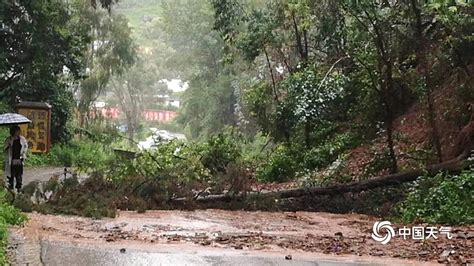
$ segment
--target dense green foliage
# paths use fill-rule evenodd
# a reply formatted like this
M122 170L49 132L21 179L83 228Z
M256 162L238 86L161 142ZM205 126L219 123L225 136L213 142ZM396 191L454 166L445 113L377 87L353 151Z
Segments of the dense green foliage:
M232 77L237 99L235 120L247 122L235 125L244 133L249 126L271 136L274 142L284 143L286 152L279 149L260 173L281 173L281 181L298 174L292 167L304 172L326 166L349 148L376 138L384 139L385 147L382 152L386 163L371 168L379 170L387 169L394 173L401 168L395 146L398 137L394 131L394 120L417 101L427 105L424 112L429 128L429 147L437 156L439 161L443 161L438 124L435 118L438 108L432 98L434 90L443 85L443 80L435 77L451 73L458 76L463 88L468 86L472 91L472 84L468 78L472 61L469 51L474 41L469 37L474 21L470 14L473 8L472 3L460 1L412 1L408 3L377 1L287 1L211 1L214 9L214 27L224 40L225 62L228 67L238 69ZM345 135L351 137L347 144L336 144L334 155L327 156L325 150L334 150L326 140ZM309 164L303 165L299 164L303 156ZM463 98L466 105L473 99ZM464 114L470 111L462 106ZM300 150L292 155L290 150Z
M400 215L403 222L423 222L433 224L470 224L474 223L474 196L472 192L474 189L474 170L467 170L458 175L439 174L433 177L425 176L419 178L411 189L406 199L399 207Z
M220 134L216 137L212 137L207 141L201 145L201 161L206 168L210 169L211 173L215 174L219 172L225 172L226 168L229 163L235 162L240 155L240 147L237 147L238 143L233 136Z

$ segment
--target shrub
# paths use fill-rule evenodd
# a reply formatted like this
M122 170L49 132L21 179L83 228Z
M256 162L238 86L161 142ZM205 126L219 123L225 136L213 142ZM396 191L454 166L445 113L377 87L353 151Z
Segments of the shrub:
M268 182L283 182L289 180L295 176L297 169L297 164L295 158L292 156L291 151L288 147L281 145L272 153L266 162L257 168L256 176L258 180Z
M388 149L384 149L382 152L379 152L374 150L373 152L373 156L370 160L365 166L363 170L363 174L362 178L368 178L374 175L378 175L381 171L385 169L389 169L391 164L391 161Z
M272 147L269 136L265 135L260 132L258 132L253 138L249 139L244 139L241 148L241 158L244 163L250 166L267 159L267 150Z
M31 167L42 166L51 165L50 158L48 155L38 154L34 154L30 153L30 155L29 153L25 162L26 166Z
M72 161L73 165L77 166L78 170L83 172L96 171L101 171L109 168L107 164L108 160L113 160L114 156L112 150L107 146L99 142L87 141L83 141L77 144L77 148L73 151L75 152L72 156ZM65 154L68 156L71 150L66 150Z
M224 173L227 166L229 164L236 161L237 158L240 157L240 149L236 143L236 139L239 136L234 136L230 134L219 134L218 136L212 137L207 141L201 145L200 149L201 159L202 164L211 171L212 174L220 173Z
M352 135L347 133L336 135L326 142L322 141L318 146L308 149L300 144L294 144L290 146L286 146L280 145L269 157L264 159L261 164L257 168L257 179L261 181L273 182L275 181L280 182L290 180L300 173L311 173L315 170L319 170L330 165L349 148L354 146L354 139Z
M15 208L10 204L8 203L7 198L7 192L1 189L0 194L0 265L8 265L6 256L6 252L8 232L8 225L18 225L22 224L27 220L26 216L22 214L19 210Z
M405 222L420 222L450 224L470 224L474 223L474 195L472 192L474 189L474 170L463 171L461 174L452 176L441 173L433 177L424 176L419 178L415 183L404 202L399 205L400 218Z
M88 171L99 171L104 168L107 160L113 159L113 152L109 145L103 144L104 143L90 140L82 140L80 141L74 141L68 144L62 144L54 145L48 154L30 154L26 161L27 166L43 166L47 165L52 166L77 167L79 171L87 172Z
M330 140L304 153L301 167L308 170L320 169L328 166L332 163L345 151L352 146L353 142L353 138L350 134L344 133L335 136Z
M74 156L76 152L77 146L67 145L63 144L65 145L57 145L53 146L49 154L48 155L49 160L49 165L51 165L69 167L73 166Z

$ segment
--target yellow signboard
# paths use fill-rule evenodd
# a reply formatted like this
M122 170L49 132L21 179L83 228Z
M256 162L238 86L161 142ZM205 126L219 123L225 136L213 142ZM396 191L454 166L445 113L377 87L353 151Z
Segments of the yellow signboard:
M51 117L50 106L44 103L35 103L21 102L17 107L17 112L20 114L25 116L30 119L33 123L25 124L20 126L23 135L24 135L28 142L29 149L34 153L45 153L49 151L50 147L50 131Z

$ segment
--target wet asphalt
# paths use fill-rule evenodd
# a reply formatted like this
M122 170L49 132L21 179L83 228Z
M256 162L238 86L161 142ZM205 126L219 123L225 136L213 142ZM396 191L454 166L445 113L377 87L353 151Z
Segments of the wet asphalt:
M43 242L41 250L42 261L43 265L68 265L72 266L99 265L103 266L140 265L187 265L191 266L198 265L218 265L227 266L234 265L238 266L249 265L274 265L278 266L297 265L305 266L308 265L333 266L339 265L343 266L356 265L378 265L368 262L351 262L334 260L330 261L325 259L317 260L300 259L291 257L291 259L284 255L280 257L274 256L265 256L242 252L243 253L234 254L214 252L187 252L185 249L180 252L173 252L165 251L149 252L137 250L130 250L125 247L118 249L111 249L74 246L65 245L61 243L53 242Z

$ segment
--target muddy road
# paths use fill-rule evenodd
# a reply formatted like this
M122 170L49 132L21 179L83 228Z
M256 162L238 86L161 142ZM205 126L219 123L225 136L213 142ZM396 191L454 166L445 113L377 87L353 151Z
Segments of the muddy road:
M143 265L354 265L427 265L441 263L453 263L472 262L474 257L473 243L474 239L474 226L453 228L453 240L443 239L422 241L393 238L389 244L382 245L371 238L373 224L377 219L369 216L353 214L342 215L325 213L293 212L278 213L213 210L201 210L197 211L150 211L140 214L133 212L119 212L118 218L95 220L78 217L29 214L30 220L26 226L13 228L10 253L17 264L44 265Z
M23 186L27 185L32 182L37 181L44 182L48 181L51 177L56 176L61 176L61 178L64 174L64 167L32 167L30 168L26 168L23 177Z

